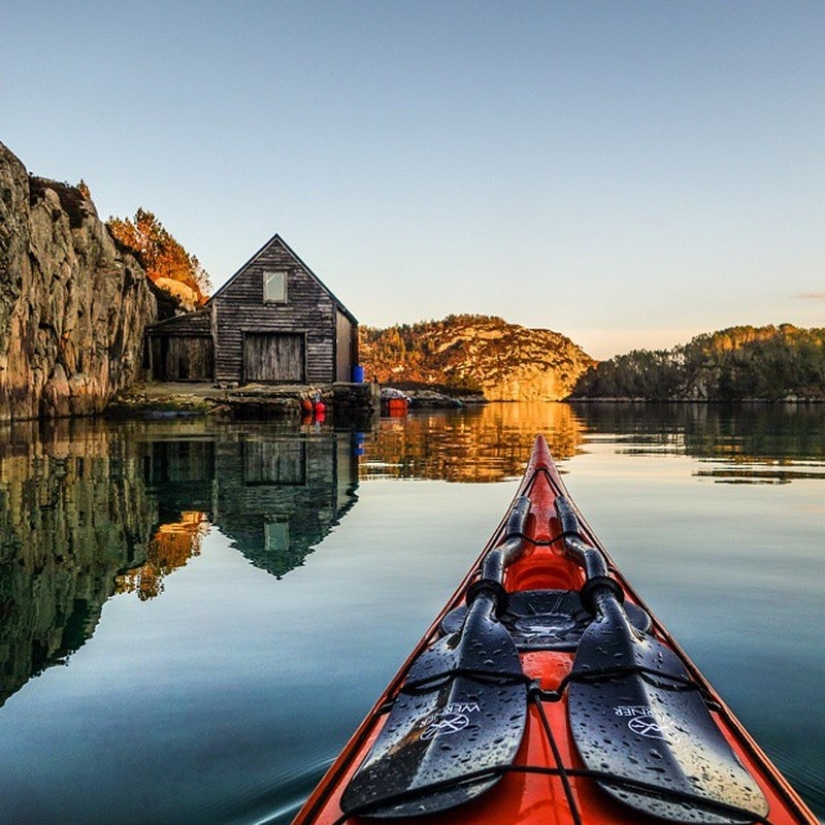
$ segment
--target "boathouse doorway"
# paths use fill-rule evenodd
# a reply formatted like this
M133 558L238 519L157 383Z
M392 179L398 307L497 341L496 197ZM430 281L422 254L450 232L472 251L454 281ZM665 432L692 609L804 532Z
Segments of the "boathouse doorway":
M304 383L306 378L305 355L305 335L301 333L248 333L244 333L243 346L244 380L247 384L253 382L270 383Z

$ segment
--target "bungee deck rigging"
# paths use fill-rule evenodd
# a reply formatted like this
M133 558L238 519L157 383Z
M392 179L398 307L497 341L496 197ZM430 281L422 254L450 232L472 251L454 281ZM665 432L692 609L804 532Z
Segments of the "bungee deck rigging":
M359 823L385 819L432 823L542 823L552 825L665 822L716 825L819 823L686 656L626 582L572 504L543 438L538 437L512 506L471 571L296 818L295 825Z

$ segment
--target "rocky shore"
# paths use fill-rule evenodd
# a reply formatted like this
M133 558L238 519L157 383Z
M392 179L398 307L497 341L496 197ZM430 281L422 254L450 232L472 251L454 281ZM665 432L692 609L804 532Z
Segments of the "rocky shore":
M252 384L241 387L224 388L208 383L161 383L147 382L132 387L117 394L105 410L108 417L166 417L200 415L222 416L228 418L297 418L315 415L322 411L325 417L334 415L337 419L360 418L377 414L379 409L378 385L341 383L321 386L297 385L283 385L273 386Z
M338 384L322 386L292 385L282 386L250 385L237 388L223 388L207 383L142 383L118 393L106 408L106 415L110 417L167 417L201 415L221 416L231 418L265 417L280 418L297 418L311 414L320 400L325 411L340 418L378 414L381 405L390 395L406 399L410 409L447 409L483 405L489 403L480 393L454 394L423 385L382 388L375 384Z

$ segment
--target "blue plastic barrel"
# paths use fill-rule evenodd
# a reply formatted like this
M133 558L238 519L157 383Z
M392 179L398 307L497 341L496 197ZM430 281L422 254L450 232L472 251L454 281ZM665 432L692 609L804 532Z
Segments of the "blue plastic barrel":
M364 367L360 365L353 365L351 370L352 374L352 383L364 383Z

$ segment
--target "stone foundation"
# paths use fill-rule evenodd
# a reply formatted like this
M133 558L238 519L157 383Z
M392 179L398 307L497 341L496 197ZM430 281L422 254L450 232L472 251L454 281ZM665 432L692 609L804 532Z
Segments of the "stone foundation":
M179 384L149 383L119 395L106 411L111 415L208 414L240 418L299 418L313 414L318 401L323 402L325 418L333 418L338 422L361 421L379 413L380 405L380 387L375 383L341 383L321 386L293 385L250 385L225 390L206 383Z

